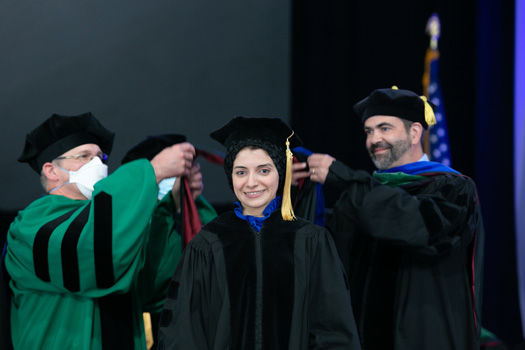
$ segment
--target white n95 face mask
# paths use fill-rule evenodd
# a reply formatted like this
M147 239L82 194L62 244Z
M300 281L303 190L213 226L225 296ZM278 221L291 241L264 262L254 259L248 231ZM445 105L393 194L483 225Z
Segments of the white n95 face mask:
M171 178L167 178L160 181L158 185L159 189L158 200L160 200L170 191L171 191L176 180L176 176Z
M94 189L94 184L106 177L107 177L108 169L107 165L103 164L99 157L94 157L92 160L84 165L76 171L69 171L57 165L57 167L69 173L70 177L69 181L60 186L55 188L48 193L50 193L56 190L64 185L68 183L75 183L82 194L88 199L92 199L92 193Z
M99 157L94 157L91 161L82 166L78 171L69 171L70 177L69 183L75 183L79 189L82 194L88 199L92 199L92 193L94 189L94 184L103 179L107 177L108 169L107 165L103 164Z

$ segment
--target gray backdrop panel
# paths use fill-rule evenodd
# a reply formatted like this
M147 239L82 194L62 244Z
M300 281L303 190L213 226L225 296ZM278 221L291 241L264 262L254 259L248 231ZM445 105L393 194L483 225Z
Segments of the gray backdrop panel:
M237 115L280 117L288 121L290 93L290 2L279 0L230 2L197 0L187 1L19 1L10 0L0 2L0 108L1 126L0 182L3 188L0 203L1 208L22 208L42 194L38 176L25 164L18 163L17 159L23 148L26 133L54 113L72 115L90 111L107 127L116 132L115 146L109 163L110 172L115 170L126 151L146 136L163 133L183 133L194 144L205 149L223 151L222 147L208 137L209 133ZM201 163L205 181L205 196L213 203L227 203L233 199L221 167L209 164L202 159Z

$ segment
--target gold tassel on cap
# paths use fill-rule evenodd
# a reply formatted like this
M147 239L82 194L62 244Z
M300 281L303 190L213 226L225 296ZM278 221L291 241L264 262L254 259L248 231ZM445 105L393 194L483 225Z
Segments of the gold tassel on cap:
M434 125L436 124L436 120L434 112L432 108L428 102L426 96L420 96L420 98L424 101L425 109L425 120L428 126Z
M290 144L289 139L294 135L294 131L287 139L286 142L286 170L281 209L281 213L284 220L289 221L296 220L293 210L291 202L291 184L292 172L293 154L289 148Z

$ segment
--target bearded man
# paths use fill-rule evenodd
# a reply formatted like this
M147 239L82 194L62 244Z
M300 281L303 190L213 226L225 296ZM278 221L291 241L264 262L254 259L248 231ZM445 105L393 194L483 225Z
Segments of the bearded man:
M479 349L481 310L482 262L484 231L475 184L471 179L444 165L429 161L422 148L423 131L435 123L434 106L413 92L395 88L378 89L354 106L355 113L361 117L366 135L366 147L378 171L372 174L352 169L327 154L312 154L305 164L295 166L294 180L308 176L313 181L338 188L341 194L327 223L349 277L353 308L363 349L463 349Z

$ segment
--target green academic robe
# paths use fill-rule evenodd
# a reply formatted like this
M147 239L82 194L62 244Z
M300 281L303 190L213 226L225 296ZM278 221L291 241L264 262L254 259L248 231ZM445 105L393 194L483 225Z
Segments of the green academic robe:
M158 189L153 169L148 161L142 159L121 166L117 171L96 184L92 200L74 200L58 195L49 195L36 200L19 213L8 232L6 266L11 278L11 324L14 349L146 349L142 312L158 310L162 306L169 280L175 269L181 250L181 239L176 230L176 220L172 198L169 194L157 202ZM214 209L202 198L198 198L197 207L210 215L206 222L213 218Z

